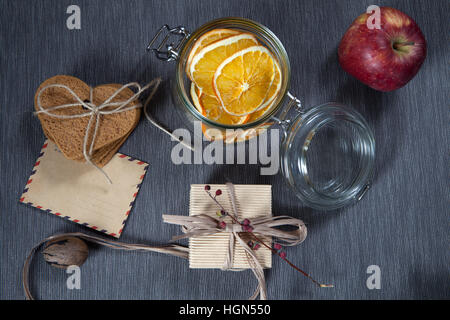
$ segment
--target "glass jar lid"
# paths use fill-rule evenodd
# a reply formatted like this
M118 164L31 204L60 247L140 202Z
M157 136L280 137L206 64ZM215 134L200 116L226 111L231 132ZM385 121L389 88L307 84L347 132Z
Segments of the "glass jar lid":
M369 188L373 174L375 155L375 142L373 133L364 118L355 110L337 103L327 103L312 108L303 114L299 114L289 122L281 150L282 171L289 185L305 205L322 210L329 210L341 208L361 199L365 192Z

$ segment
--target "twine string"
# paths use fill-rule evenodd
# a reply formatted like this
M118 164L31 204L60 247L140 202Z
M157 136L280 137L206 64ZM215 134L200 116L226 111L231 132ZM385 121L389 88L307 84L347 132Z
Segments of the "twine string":
M90 86L90 98L88 102L83 101L70 87L60 84L53 84L43 87L39 92L37 98L37 105L39 110L34 114L44 114L48 116L60 119L73 119L85 117L89 117L89 119L83 140L83 155L86 161L102 173L111 185L112 181L105 171L92 161L92 154L99 127L100 119L101 115L106 115L115 114L132 110L137 108L141 108L142 104L139 102L133 105L127 106L132 102L139 98L143 92L153 87L143 106L144 113L148 121L164 132L172 137L172 139L178 141L189 149L194 150L190 145L182 141L176 136L157 123L150 115L147 110L149 103L153 97L161 82L161 78L156 78L142 88L137 82L132 82L124 85L116 91L101 104L98 106L93 103L93 88ZM61 88L67 90L74 98L78 102L59 105L45 109L41 103L41 97L44 91L50 88ZM54 111L64 109L82 105L87 110L81 114L68 115L54 113ZM138 91L125 101L113 102L111 101L126 88L134 88ZM89 134L93 125L95 126L90 141L89 140ZM110 107L114 107L111 109L106 109Z
M225 230L219 227L220 220L204 214L193 216L163 215L163 221L170 224L180 225L184 234L172 237L172 241L193 237L210 235L222 232L230 232L230 238L228 246L228 250L223 269L233 271L241 271L246 269L233 268L233 259L235 247L235 238L244 250L247 257L250 268L257 280L258 284L253 294L249 299L254 300L259 296L262 300L267 299L267 292L264 271L254 252L241 237L239 233L244 232L241 225L237 224L227 224ZM112 249L128 251L139 251L156 252L175 256L186 259L189 259L189 248L173 243L161 246L153 246L142 244L130 244L117 241L111 241L100 237L88 235L80 232L59 234L48 237L42 240L31 249L24 263L22 274L22 282L26 298L30 300L34 299L30 290L30 284L29 271L33 256L40 246L46 242L65 237L77 237L93 243L108 247ZM302 242L306 237L307 232L306 227L301 220L287 216L276 216L272 217L262 217L251 219L251 225L253 229L252 233L275 238L281 243L288 246L296 245ZM237 206L234 192L234 188L231 184L227 184L228 189L233 210L232 215L237 218ZM286 231L275 228L280 226L290 226L297 229L290 231Z
M241 245L244 250L247 257L250 268L257 280L258 284L253 295L248 299L253 300L259 296L263 300L267 299L267 291L265 277L263 268L256 256L254 250L249 247L241 237L239 233L244 232L242 226L236 223L227 225L225 229L219 227L220 220L205 214L191 216L169 215L163 215L163 221L170 224L180 225L184 234L171 237L173 241L193 237L205 236L223 232L230 233L227 252L222 270L241 271L246 269L233 268L233 261L235 246L235 239ZM296 245L302 242L306 237L307 233L306 226L301 220L287 216L272 216L270 217L260 217L251 219L251 224L254 234L276 238L278 242L288 246ZM238 212L234 186L230 183L226 183L232 210L231 214L238 220ZM296 230L286 231L275 228L281 226L292 226Z
M64 233L51 236L44 239L34 246L30 251L25 261L22 273L22 281L25 295L28 300L35 300L30 290L30 282L29 271L31 262L34 254L41 245L49 241L60 239L67 237L77 237L85 240L94 243L117 250L132 251L137 251L156 252L176 256L181 258L188 259L189 252L189 248L176 244L170 244L162 246L153 246L141 244L132 244L116 241L111 241L100 237L88 235L80 232L73 233Z
M223 270L234 270L241 271L242 269L233 268L234 251L235 247L234 245L236 239L245 251L248 263L251 267L251 269L256 278L258 282L257 287L252 295L249 299L254 300L260 295L261 300L267 300L267 291L264 272L262 265L259 262L253 250L243 241L238 232L234 227L230 233L228 249L223 268ZM235 190L233 184L228 182L226 185L229 196L229 199L231 204L232 214L235 219L238 220L238 213L235 195ZM241 225L239 225L241 233L243 231ZM236 223L231 225L237 225Z

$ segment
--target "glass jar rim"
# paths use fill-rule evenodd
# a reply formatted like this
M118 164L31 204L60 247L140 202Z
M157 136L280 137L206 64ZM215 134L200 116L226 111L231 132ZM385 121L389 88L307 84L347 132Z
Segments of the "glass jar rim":
M266 122L270 119L281 109L285 102L290 82L290 62L286 51L283 45L276 35L269 29L265 26L259 23L249 19L237 17L226 17L213 20L206 23L201 26L192 33L180 51L176 66L175 77L175 92L179 97L183 105L197 120L201 121L207 125L221 129L242 129L253 128ZM268 112L260 118L250 123L231 125L222 124L209 119L201 114L189 99L187 93L189 91L184 88L183 77L184 71L184 63L180 57L186 56L190 47L197 38L201 35L215 27L227 24L231 28L236 27L251 28L252 32L256 32L258 36L264 37L264 39L269 41L271 46L275 49L278 58L281 65L282 71L282 87L275 102L276 105Z

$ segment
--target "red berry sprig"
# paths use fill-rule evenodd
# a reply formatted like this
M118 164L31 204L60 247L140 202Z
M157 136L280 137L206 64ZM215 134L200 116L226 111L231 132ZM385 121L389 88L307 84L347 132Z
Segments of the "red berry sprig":
M258 242L254 242L250 240L247 244L250 248L254 250L258 250L261 247L259 243Z
M301 273L308 278L319 287L334 287L333 285L325 284L320 283L314 279L307 273L296 266L286 258L287 254L283 251L281 251L282 247L279 243L275 243L273 249L265 243L258 237L252 232L254 230L249 219L244 219L241 223L233 216L228 214L222 205L217 201L216 197L221 195L222 191L219 189L217 189L214 197L210 192L211 188L209 185L205 185L205 190L209 197L222 209L216 213L220 218L224 218L225 216L229 216L233 221L233 222L241 225L244 232L248 232L256 242L250 241L249 240L248 245L251 249L256 250L260 248L261 244L271 251L272 253L277 255L283 260L287 263L293 268ZM219 222L219 226L222 230L226 228L226 223L223 221Z

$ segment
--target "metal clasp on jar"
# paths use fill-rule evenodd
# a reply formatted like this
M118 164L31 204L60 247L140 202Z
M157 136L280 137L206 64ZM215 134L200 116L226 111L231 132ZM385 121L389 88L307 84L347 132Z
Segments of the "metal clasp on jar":
M168 25L163 25L155 35L150 42L147 47L147 51L153 51L158 59L166 61L172 61L177 59L179 51L182 47L187 39L189 38L190 34L183 26L179 26L171 29ZM161 42L157 45L157 40L161 38L161 34L163 36ZM173 42L173 37L178 38L177 41Z
M282 107L281 111L278 116L273 116L272 119L276 121L276 122L282 129L284 137L286 138L288 129L291 123L292 118L288 118L288 113L292 110L292 106L294 111L298 114L300 114L304 113L304 108L302 104L300 99L299 99L289 92L287 92L288 102Z

